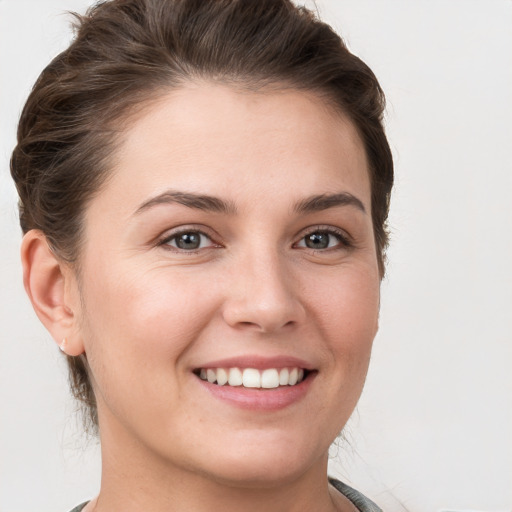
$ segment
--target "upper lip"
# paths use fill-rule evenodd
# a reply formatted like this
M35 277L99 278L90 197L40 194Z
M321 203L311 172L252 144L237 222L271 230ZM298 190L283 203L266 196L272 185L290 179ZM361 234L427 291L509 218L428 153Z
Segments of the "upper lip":
M196 367L196 369L205 368L252 368L262 370L272 368L295 368L293 367L301 368L305 370L314 370L315 368L311 364L304 360L296 357L284 355L280 356L267 357L258 355L245 355L243 356L239 356L209 361Z

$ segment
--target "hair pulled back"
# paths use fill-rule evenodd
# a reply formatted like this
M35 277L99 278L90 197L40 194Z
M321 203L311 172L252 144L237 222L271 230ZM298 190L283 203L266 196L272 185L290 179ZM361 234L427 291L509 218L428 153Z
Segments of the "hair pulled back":
M11 157L11 170L19 195L20 224L24 233L34 228L43 232L56 256L79 267L80 245L83 238L83 216L87 205L108 177L111 159L129 116L153 99L190 81L209 80L257 90L268 85L316 92L354 123L366 148L372 194L371 210L380 271L384 275L384 253L388 240L386 227L393 176L393 161L383 126L384 96L376 77L366 64L349 52L340 37L326 24L318 20L313 13L286 0L111 0L97 3L83 16L76 15L75 37L70 47L57 56L41 73L23 109L18 127L17 144ZM68 357L72 389L75 397L87 405L93 425L98 426L94 394L88 377L86 357Z

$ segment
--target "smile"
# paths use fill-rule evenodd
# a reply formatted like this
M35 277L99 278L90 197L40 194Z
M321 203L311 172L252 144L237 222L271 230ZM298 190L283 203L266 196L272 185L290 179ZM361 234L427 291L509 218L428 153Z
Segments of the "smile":
M242 368L234 367L232 368L203 368L199 369L194 372L201 380L222 386L268 389L273 389L286 386L294 386L302 382L307 375L307 370L298 367L274 368L269 368L261 370L253 368Z

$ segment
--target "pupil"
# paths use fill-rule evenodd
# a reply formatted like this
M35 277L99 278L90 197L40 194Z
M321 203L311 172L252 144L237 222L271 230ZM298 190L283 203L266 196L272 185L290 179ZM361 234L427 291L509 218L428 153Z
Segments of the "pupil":
M316 249L321 248L327 248L329 244L329 235L326 233L314 233L306 236L306 245L307 247Z
M182 233L178 238L176 242L177 246L182 249L197 249L200 244L200 236L195 233Z

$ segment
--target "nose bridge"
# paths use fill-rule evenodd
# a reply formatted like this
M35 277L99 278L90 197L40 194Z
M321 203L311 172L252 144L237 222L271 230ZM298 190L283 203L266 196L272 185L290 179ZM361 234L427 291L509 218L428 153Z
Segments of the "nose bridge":
M285 326L299 323L304 313L297 286L282 254L276 248L260 246L257 250L248 250L237 257L231 268L232 281L225 306L224 315L227 322L233 326L249 326L262 332L270 332L275 331Z

